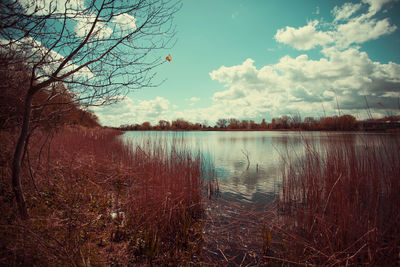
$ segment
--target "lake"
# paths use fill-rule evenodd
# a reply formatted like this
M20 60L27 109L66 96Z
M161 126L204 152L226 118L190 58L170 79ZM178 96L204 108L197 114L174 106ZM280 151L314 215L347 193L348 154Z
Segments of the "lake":
M285 131L199 131L177 132L147 131L130 131L123 134L122 138L134 145L142 145L144 140L164 140L168 143L177 142L184 144L184 148L194 153L200 152L204 158L214 169L218 180L221 198L238 200L247 203L264 204L270 202L275 198L280 185L280 178L282 161L289 158L293 159L300 158L304 155L306 144L318 150L324 143L333 142L338 145L368 146L373 145L379 145L378 140L391 140L394 135L382 133L346 132L307 132Z

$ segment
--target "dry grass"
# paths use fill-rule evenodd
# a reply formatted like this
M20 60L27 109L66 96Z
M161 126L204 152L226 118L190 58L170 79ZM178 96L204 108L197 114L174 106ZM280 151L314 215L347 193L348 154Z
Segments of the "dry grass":
M283 171L283 181L277 206L255 207L234 199L212 198L218 190L218 185L199 154L192 154L178 139L168 145L164 140L142 140L140 146L125 146L118 137L119 132L105 129L66 128L57 133L39 132L33 136L24 162L23 184L31 218L28 224L19 222L9 182L9 159L12 154L13 135L1 131L1 144L4 148L0 160L0 213L0 265L12 266L27 265L93 266L116 265L180 265L189 264L210 266L223 265L239 266L270 265L315 265L320 266L399 265L400 239L400 176L400 139L396 137L358 143L353 141L344 143L333 140L317 146L305 143L305 157L288 156Z
M156 264L189 262L200 247L202 240L203 223L201 219L204 210L202 200L204 191L202 177L204 170L201 157L190 153L186 150L172 146L171 151L165 145L148 143L143 146L134 148L123 144L117 137L121 132L105 129L65 128L56 133L38 132L31 137L31 144L25 157L22 180L29 211L31 218L27 224L18 219L11 189L9 185L9 160L13 145L13 135L2 132L2 144L6 149L2 152L1 165L1 176L0 261L0 265L12 266L21 265L102 266L107 265Z
M333 140L327 143L323 143L321 148L305 143L306 152L304 158L289 158L283 169L283 182L279 204L279 215L274 224L275 237L279 240L272 254L266 255L267 259L285 264L335 266L357 266L361 265L384 266L395 266L400 264L400 157L400 140L397 135L390 138L384 138L373 141L364 141L359 144L352 142L340 143Z

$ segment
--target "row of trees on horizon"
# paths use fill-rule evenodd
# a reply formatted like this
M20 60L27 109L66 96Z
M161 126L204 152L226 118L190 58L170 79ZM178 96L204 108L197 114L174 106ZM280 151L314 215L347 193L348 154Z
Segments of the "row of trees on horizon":
M192 123L183 119L178 119L171 122L164 120L160 120L156 126L147 121L140 124L122 125L116 128L117 129L125 131L168 130L189 130L193 131L198 130L303 130L322 131L326 130L331 131L347 131L362 130L366 128L370 129L397 128L400 120L400 116L388 116L378 119L369 119L362 121L357 121L354 116L346 114L346 115L326 117L317 118L311 117L306 117L302 120L301 116L298 115L294 116L285 115L277 118L273 118L269 123L264 118L259 124L253 120L239 120L234 118L226 119L219 119L214 126L208 125L207 121L200 123Z

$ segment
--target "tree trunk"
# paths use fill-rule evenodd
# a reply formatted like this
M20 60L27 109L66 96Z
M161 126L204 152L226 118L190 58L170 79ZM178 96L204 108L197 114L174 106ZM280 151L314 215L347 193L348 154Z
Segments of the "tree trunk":
M26 143L29 129L29 125L31 113L31 107L33 95L28 91L25 99L24 108L23 120L19 137L16 146L13 159L12 166L12 187L15 195L18 208L21 219L25 220L29 219L29 217L25 202L23 191L21 186L21 182L20 175L22 162L23 150Z

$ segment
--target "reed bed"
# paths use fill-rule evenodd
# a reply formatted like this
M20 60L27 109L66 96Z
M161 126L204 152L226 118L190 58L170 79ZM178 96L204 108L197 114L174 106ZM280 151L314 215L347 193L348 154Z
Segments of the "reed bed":
M144 141L142 146L126 146L118 136L122 133L109 129L90 129L75 127L65 128L58 132L36 132L31 138L30 145L26 151L22 177L23 186L30 216L29 222L19 221L9 182L9 159L2 157L1 172L1 209L2 215L0 219L0 265L14 266L19 265L48 265L81 266L170 264L174 265L190 262L201 247L204 223L201 219L204 213L202 199L205 191L202 177L205 171L200 155L191 153L177 144L169 146L161 142L153 143ZM5 149L2 155L11 155L13 144L12 136L2 132L2 141L7 140L4 144Z
M109 129L89 129L71 126L58 132L36 132L31 138L30 146L26 150L22 176L23 185L31 219L27 223L19 220L9 183L12 149L15 141L11 133L0 132L0 143L3 148L0 159L0 264L7 266L32 265L91 266L173 265L232 266L280 265L301 266L337 266L382 265L395 266L400 264L400 137L395 135L378 139L359 140L325 139L318 145L309 143L304 139L304 154L290 156L289 149L282 168L282 184L277 202L261 207L226 196L218 197L218 185L210 165L199 153L191 153L179 136L170 143L161 138L145 139L127 145L119 136L120 132Z
M400 145L400 137L394 136L359 142L339 142L335 140L322 143L318 147L305 142L305 157L287 157L282 172L283 179L278 204L278 214L273 224L274 239L278 241L264 258L272 263L288 265L351 266L369 265L376 266L398 266L400 262Z

